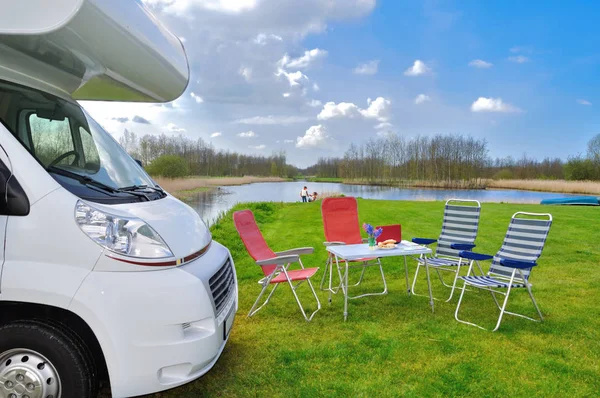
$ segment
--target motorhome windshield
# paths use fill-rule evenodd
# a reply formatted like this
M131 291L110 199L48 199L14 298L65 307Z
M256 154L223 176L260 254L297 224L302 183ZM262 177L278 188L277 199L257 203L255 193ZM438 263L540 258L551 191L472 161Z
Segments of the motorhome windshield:
M0 80L0 120L19 140L43 167L60 183L76 195L104 203L118 203L156 199L166 196L144 170L119 144L78 105L52 95L6 82Z

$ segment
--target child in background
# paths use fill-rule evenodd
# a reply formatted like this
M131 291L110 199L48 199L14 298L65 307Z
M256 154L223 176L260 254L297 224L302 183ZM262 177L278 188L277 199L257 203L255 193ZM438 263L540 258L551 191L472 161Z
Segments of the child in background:
M313 194L309 196L309 202L312 202L317 200L317 192L313 192Z
M302 202L307 202L309 194L306 186L304 186L300 193L302 200Z

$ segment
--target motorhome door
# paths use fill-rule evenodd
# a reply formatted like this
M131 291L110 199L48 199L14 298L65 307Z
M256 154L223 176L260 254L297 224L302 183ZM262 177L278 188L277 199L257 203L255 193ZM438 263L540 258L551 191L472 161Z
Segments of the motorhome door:
M8 216L7 218L6 212L2 203L6 203L7 193L7 186L8 180L12 173L10 162L7 155L1 145L0 147L0 281L2 274L2 270L4 262L5 245L6 237L5 235Z

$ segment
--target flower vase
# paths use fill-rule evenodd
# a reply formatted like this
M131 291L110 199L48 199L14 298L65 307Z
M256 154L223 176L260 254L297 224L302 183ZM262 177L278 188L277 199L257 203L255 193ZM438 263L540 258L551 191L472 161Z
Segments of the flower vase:
M374 237L369 237L368 240L369 249L371 250L375 250L376 246L376 242Z

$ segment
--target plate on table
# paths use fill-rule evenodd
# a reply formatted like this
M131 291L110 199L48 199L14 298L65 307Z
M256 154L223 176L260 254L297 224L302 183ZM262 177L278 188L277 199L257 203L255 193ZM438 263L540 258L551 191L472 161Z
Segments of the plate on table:
M394 245L378 246L377 245L377 249L388 250L397 248L396 244L392 244Z

